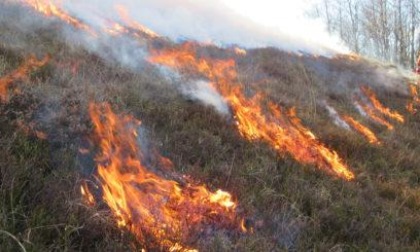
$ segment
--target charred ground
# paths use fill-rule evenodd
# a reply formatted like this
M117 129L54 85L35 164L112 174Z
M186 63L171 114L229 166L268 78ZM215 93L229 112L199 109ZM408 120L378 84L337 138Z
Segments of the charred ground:
M153 65L145 65L143 71L130 71L117 64L112 64L76 45L69 46L53 32L40 29L32 33L21 33L6 27L0 27L0 75L5 75L17 67L32 52L40 58L47 54L51 55L51 60L46 66L31 72L29 79L13 83L13 88L18 87L21 92L10 94L10 101L0 104L0 246L6 251L19 250L21 245L28 251L110 251L135 250L143 247L132 236L115 227L114 220L103 204L92 208L83 203L79 190L81 179L89 175L95 167L92 157L80 158L79 150L93 130L87 113L89 101L109 102L116 111L131 114L143 121L149 139L163 155L173 160L177 170L215 188L222 188L232 193L238 200L240 209L247 218L248 225L254 228L254 233L240 235L222 231L196 237L190 242L203 251L212 251L349 250L396 250L417 251L420 246L420 139L420 116L407 113L405 108L410 98L407 92L398 87L407 87L407 80L400 77L380 79L383 67L367 61L344 58L330 59L293 55L270 48L249 51L247 56L237 56L230 50L223 50L209 46L200 48L200 53L222 58L236 57L241 81L251 96L253 87L264 90L273 102L289 107L296 106L300 118L324 143L338 152L357 176L354 181L348 182L331 177L312 166L302 166L287 155L280 156L266 144L244 140L237 131L233 119L218 113L212 108L183 96L171 82ZM390 131L369 121L358 114L352 103L352 91L361 84L370 85L387 106L403 113L407 122ZM373 129L385 144L381 146L372 146L357 134L335 126L320 102L326 100L340 111L352 115ZM37 138L37 132L45 132L47 139Z

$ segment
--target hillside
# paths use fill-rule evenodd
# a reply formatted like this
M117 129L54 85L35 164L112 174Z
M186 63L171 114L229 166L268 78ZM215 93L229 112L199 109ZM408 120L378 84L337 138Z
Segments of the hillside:
M399 68L353 55L328 57L286 52L275 48L250 49L245 52L235 47L222 48L190 41L177 43L141 30L128 29L128 33L107 38L90 47L72 33L68 36L61 28L75 25L56 20L29 29L22 18L29 11L18 6L1 5L11 11L0 20L0 245L2 251L166 251L185 251L189 249L204 251L373 251L418 251L420 246L420 116L415 111L420 105L415 78ZM125 36L139 36L138 44L125 43ZM48 19L39 14L36 19ZM142 50L129 51L136 46Z

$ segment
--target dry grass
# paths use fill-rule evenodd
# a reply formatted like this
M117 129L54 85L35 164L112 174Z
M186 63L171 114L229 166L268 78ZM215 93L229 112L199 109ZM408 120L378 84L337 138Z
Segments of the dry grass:
M86 113L89 100L109 101L116 110L130 113L141 119L147 129L148 136L161 153L173 160L178 171L190 175L214 188L223 188L233 193L240 203L240 210L249 217L250 225L255 226L255 232L249 235L233 236L220 231L210 239L198 240L196 245L204 251L278 251L282 250L349 251L415 251L420 249L420 156L420 117L406 115L408 122L397 127L395 132L389 132L362 118L358 117L375 130L385 144L381 147L371 146L355 133L346 131L334 125L318 101L326 98L340 109L357 117L349 96L329 89L324 77L317 76L309 63L272 49L253 52L239 63L240 78L248 85L259 85L273 101L286 106L297 105L300 118L327 144L336 150L356 172L358 178L353 182L345 182L331 177L311 166L302 166L286 155L280 157L268 146L262 143L250 143L240 137L231 118L218 114L211 108L182 97L153 67L144 72L134 73L115 65L111 65L79 48L69 48L47 33L37 51L40 55L49 52L54 58L49 65L32 74L29 82L18 83L24 93L12 97L10 103L0 105L0 247L5 251L19 251L23 245L27 251L118 251L135 250L141 247L129 234L117 229L104 205L93 209L82 204L78 190L80 178L87 175L94 169L93 161L79 158L78 150L92 130ZM0 52L0 75L17 66L24 55L4 45ZM403 112L407 97L391 92L379 91L379 98L392 108ZM18 120L37 123L36 127L49 135L48 140L41 140L16 128ZM70 68L59 65L76 61L79 67L74 75ZM251 74L258 71L264 76L258 78ZM355 63L348 63L347 67L357 68Z

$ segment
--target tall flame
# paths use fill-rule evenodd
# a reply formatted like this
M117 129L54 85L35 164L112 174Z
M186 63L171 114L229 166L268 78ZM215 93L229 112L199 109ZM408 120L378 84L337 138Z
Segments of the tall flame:
M258 93L250 99L245 96L237 77L236 64L233 59L222 60L200 57L198 56L192 43L187 43L173 48L152 51L152 55L149 59L150 62L167 66L189 74L200 75L208 79L224 98L227 103L231 106L236 120L238 129L242 136L250 140L261 140L269 144L280 153L286 152L299 162L306 164L313 164L321 169L347 180L354 180L354 175L346 166L340 158L337 153L329 149L318 140L311 131L304 127L296 116L294 110L287 112L282 111L280 108L271 103L266 104L268 108L264 110L264 101L266 99L263 93Z
M137 129L141 122L130 116L119 116L113 113L108 104L91 104L89 109L94 128L94 141L100 146L100 151L96 157L98 178L103 196L103 199L112 211L120 227L128 228L141 242L147 243L151 247L158 247L174 251L185 250L184 246L180 245L187 241L191 234L199 232L204 225L211 225L229 228L240 228L240 222L235 215L236 204L229 193L219 190L213 193L204 186L196 186L187 181L182 185L174 180L166 179L154 171L160 167L154 167L146 161L143 152L139 145ZM88 196L87 201L92 203L91 194L87 192L87 187L83 186L81 190ZM167 164L169 160L158 157L159 163Z
M373 90L368 87L363 86L362 85L361 90L364 94L370 101L375 109L384 115L401 123L404 123L405 121L404 117L401 114L386 107L379 101L375 94Z
M8 90L10 86L14 81L27 79L30 72L47 64L49 60L48 56L44 57L44 59L40 60L37 59L35 55L31 55L16 69L12 72L8 74L1 78L0 79L0 101L4 102L8 100Z
M380 145L381 143L376 136L375 133L358 121L353 118L353 117L347 115L343 115L345 116L342 116L343 120L348 124L354 129L361 134L367 139L369 143L377 145Z
M410 94L412 98L410 99L412 99L407 106L407 109L410 113L415 114L417 111L417 107L419 107L420 105L420 97L418 91L418 86L414 85L415 84L410 84L409 88Z

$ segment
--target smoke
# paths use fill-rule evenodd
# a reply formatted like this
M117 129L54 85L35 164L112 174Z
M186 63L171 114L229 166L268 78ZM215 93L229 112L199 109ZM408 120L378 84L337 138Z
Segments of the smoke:
M93 0L89 1L79 0L50 0L38 2L45 3L53 3L65 12L88 26L95 34L68 25L63 27L62 32L66 41L69 45L82 46L90 53L98 55L109 62L115 62L126 68L136 71L143 70L147 56L147 42L139 38L123 33L114 36L110 30L115 29L115 24L127 25L132 21L144 26L162 36L167 37L175 41L184 40L194 40L204 43L212 43L222 47L226 46L237 45L248 48L273 46L288 51L304 51L308 53L328 56L347 51L342 47L320 27L316 27L316 22L310 22L302 15L306 10L299 4L291 4L282 0L281 6L276 6L280 18L272 20L272 24L265 22L260 22L257 17L270 8L270 3L262 2L254 12L247 12L243 7L255 5L256 2L240 3L233 1L217 0L213 1L195 0L147 0L143 1L125 0ZM188 85L184 83L178 88L184 95L201 101L205 104L213 106L221 113L228 113L227 107L221 96L207 84L203 82L196 82ZM23 15L25 21L21 25L30 31L34 27L44 26L51 29L54 22L30 15ZM31 1L24 0L18 0L14 2L25 5ZM120 12L122 6L124 15ZM283 23L293 25L279 25Z
M365 111L358 103L354 103L355 108L356 108L359 113L360 114L364 117L368 117L367 113Z
M106 26L110 21L117 22L122 22L117 10L118 6L124 6L132 19L161 35L176 41L183 40L194 40L205 43L213 43L220 46L239 45L247 48L262 47L275 47L289 51L303 51L313 54L329 56L339 53L349 52L337 38L330 36L320 22L307 18L304 14L308 7L301 1L290 3L290 1L278 1L274 4L269 1L249 1L244 3L239 1L217 0L210 1L202 0L145 0L141 1L127 0L93 0L89 1L79 0L63 0L61 6L72 15L96 28Z
M228 106L221 95L206 81L197 81L187 86L186 85L181 87L183 93L193 99L196 99L203 102L205 104L213 107L220 113L224 114L228 114L229 112Z
M351 130L350 126L343 120L340 117L337 111L332 107L325 102L324 101L324 106L327 110L330 116L334 121L334 123L338 126L347 130Z
M324 53L315 53L320 52L319 48L327 48L337 52L348 53L349 51L344 45L342 41L336 36L331 35L327 30L326 24L323 20L308 17L308 13L313 12L317 0L296 0L292 1L284 0L279 0L275 1L269 0L250 1L232 0L225 0L224 2L238 13L256 22L257 24L266 26L278 33L282 41L290 41L291 45L287 46L283 43L283 46L280 45L279 47L291 50L297 47L301 47L303 52L306 47L306 52L310 52L321 55Z

